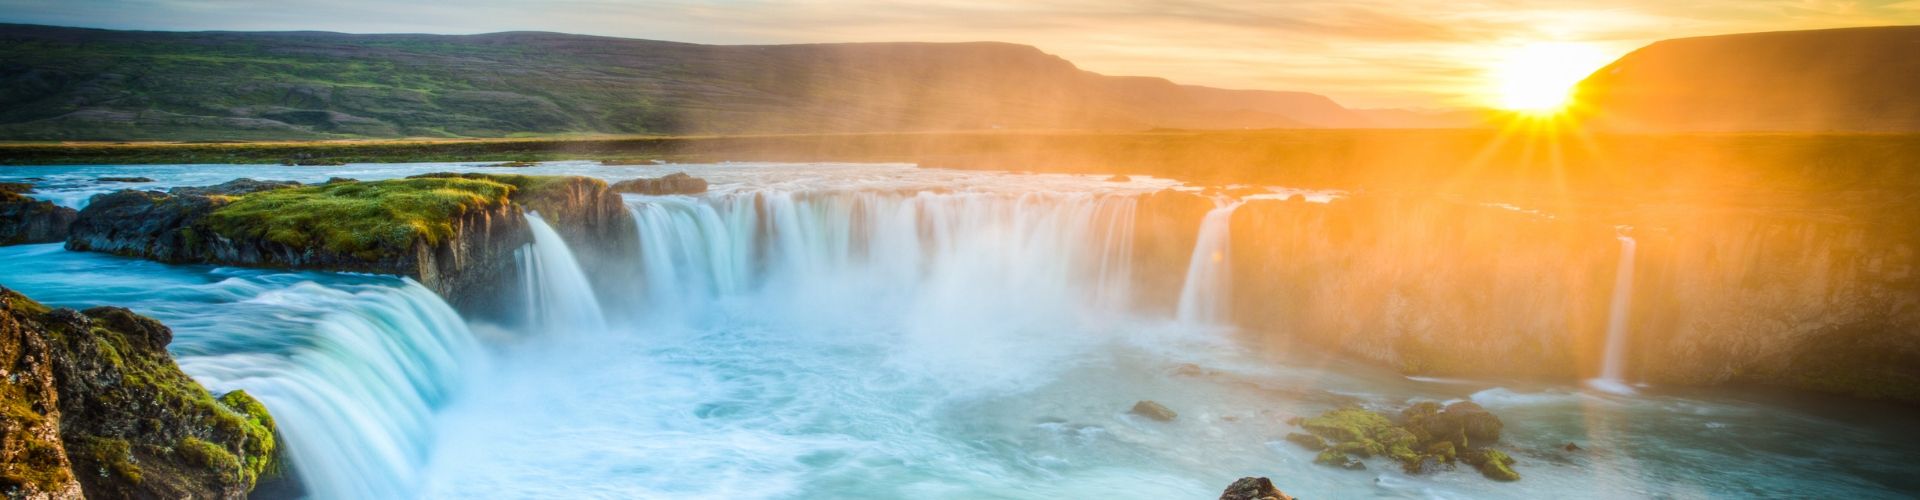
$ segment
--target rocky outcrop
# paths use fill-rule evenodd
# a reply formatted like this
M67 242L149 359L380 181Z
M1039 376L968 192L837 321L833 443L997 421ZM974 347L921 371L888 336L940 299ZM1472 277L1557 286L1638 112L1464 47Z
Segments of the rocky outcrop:
M8 245L55 242L66 239L70 227L77 217L77 211L45 201L36 200L13 191L0 190L0 245Z
M80 214L66 245L71 250L104 252L174 263L196 263L377 273L413 277L463 311L485 315L508 310L495 306L518 278L513 252L532 240L525 217L530 210L547 218L575 247L620 252L632 239L633 225L618 197L600 180L578 177L545 177L473 174L433 174L406 179L359 182L337 182L297 188L293 183L242 179L215 186L175 189L168 193L127 190L96 196Z
M1243 477L1232 483L1220 496L1220 500L1294 500L1294 498L1287 495L1276 488L1268 478L1262 477Z
M163 325L120 308L100 307L81 312L48 308L10 290L0 289L0 365L6 369L7 384L1 386L0 455L6 458L0 472L0 488L11 498L104 498L243 498L261 478L277 474L279 452L272 418L261 404L239 390L216 398L178 369L165 348L172 332Z
M257 192L301 186L301 183L294 181L257 180L249 178L239 178L225 183L209 186L187 187L176 187L168 190L169 194L180 196L241 196Z
M657 178L643 178L620 181L611 186L618 192L651 195L694 194L704 193L708 187L708 183L703 179L691 176L683 172L677 172Z
M1149 400L1140 400L1130 409L1129 413L1157 421L1164 422L1168 422L1177 418L1178 414L1173 410L1157 402Z

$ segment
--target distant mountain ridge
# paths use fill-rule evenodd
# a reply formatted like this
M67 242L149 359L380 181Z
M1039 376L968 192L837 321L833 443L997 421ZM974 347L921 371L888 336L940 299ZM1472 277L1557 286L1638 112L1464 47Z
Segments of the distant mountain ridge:
M1002 43L889 43L723 46L535 32L470 35L361 35L319 32L144 32L0 24L0 139L288 139L419 136L494 137L528 133L776 133L1010 129L1284 128L1377 126L1378 120L1311 93L1219 89L1175 84L1161 78L1100 76L1032 47Z
M1592 74L1575 89L1576 98L1601 128L1628 131L1839 131L1866 132L1920 131L1920 25L1739 34L1666 40L1638 49Z

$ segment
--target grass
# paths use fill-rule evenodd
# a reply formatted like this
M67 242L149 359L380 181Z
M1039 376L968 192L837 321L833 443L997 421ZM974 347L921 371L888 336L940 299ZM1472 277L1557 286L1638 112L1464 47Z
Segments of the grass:
M506 205L516 186L491 180L459 178L413 178L381 181L341 183L259 192L239 198L208 215L207 226L218 235L239 239L262 239L297 248L319 247L335 253L371 261L409 252L417 240L433 244L454 236L453 220L470 211Z

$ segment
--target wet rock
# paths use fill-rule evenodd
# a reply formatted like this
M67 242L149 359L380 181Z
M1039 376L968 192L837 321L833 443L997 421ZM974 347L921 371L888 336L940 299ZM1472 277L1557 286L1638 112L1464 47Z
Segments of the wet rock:
M121 308L101 307L79 312L68 309L50 309L12 291L0 287L0 362L11 369L9 389L0 392L0 403L14 410L1 413L0 453L8 467L0 476L10 498L145 498L244 498L256 482L276 474L280 454L273 420L262 405L242 391L215 397L179 369L165 349L172 332L161 324Z
M34 192L34 187L32 183L18 182L0 182L0 192L20 194L26 194Z
M512 168L520 168L533 167L538 165L538 162L528 161L511 161L507 162L495 163L481 165L487 167Z
M257 180L249 178L240 178L223 183L209 186L177 187L168 190L169 194L180 196L241 196L257 192L284 188L301 186L301 183L293 181Z
M1575 452L1584 450L1576 444L1572 442L1568 442L1561 448L1565 451L1570 452Z
M1286 440L1309 450L1318 451L1326 448L1327 444L1320 438L1311 434L1299 433L1290 433L1284 437Z
M51 202L38 200L9 191L0 191L0 246L9 245L57 242L67 238L72 224L77 218L78 212L73 209L59 206Z
M1443 407L1435 402L1421 402L1403 409L1398 424L1379 413L1356 407L1340 408L1312 418L1296 419L1289 422L1309 431L1312 437L1326 440L1325 448L1315 459L1315 463L1346 468L1353 459L1383 456L1398 462L1406 473L1418 474L1452 469L1456 460L1466 461L1471 455L1473 464L1489 477L1505 481L1519 478L1508 466L1513 461L1498 450L1484 449L1485 444L1497 440L1501 424L1497 417L1473 403L1458 403ZM1307 440L1288 435L1289 441L1300 442Z
M1141 400L1131 408L1130 413L1148 418L1154 420L1164 422L1171 421L1177 418L1177 413L1171 409L1159 403L1149 400Z
M1460 454L1460 460L1476 467L1487 478L1499 481L1516 481L1520 479L1520 475L1509 467L1516 462L1502 451L1489 449L1469 450Z
M144 177L102 177L95 179L99 182L137 183L153 182L153 179Z
M617 182L611 186L617 192L650 195L690 194L697 194L705 192L709 184L703 179L691 176L683 172L676 172L659 178L645 179L634 179Z
M350 182L358 182L357 179L341 177L331 177L323 184L336 184Z
M1295 500L1277 489L1267 477L1243 477L1233 482L1220 496L1220 500Z
M655 159L609 159L600 161L601 166L631 166L654 165L666 163L664 161Z
M1115 175L1105 179L1108 182L1116 182L1120 183L1131 182L1131 177L1124 175Z

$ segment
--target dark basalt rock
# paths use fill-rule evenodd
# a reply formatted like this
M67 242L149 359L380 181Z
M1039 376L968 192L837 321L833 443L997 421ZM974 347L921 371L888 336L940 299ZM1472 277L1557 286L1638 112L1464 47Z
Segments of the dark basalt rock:
M47 201L37 200L9 191L0 191L0 246L8 245L57 242L66 239L71 225L78 216L78 212L70 208L59 206Z
M709 184L703 179L691 176L683 172L677 172L658 178L633 179L617 182L612 185L613 189L619 192L652 195L688 194L697 194L705 192Z
M167 193L178 196L184 195L201 196L240 196L262 191L302 186L301 183L294 181L256 180L249 178L240 178L217 185L192 187L177 187L169 189Z
M9 368L9 383L0 389L0 457L6 465L0 472L0 488L11 498L177 498L243 499L256 483L279 472L279 450L272 419L262 405L240 390L215 398L176 366L165 348L172 334L165 326L121 308L99 307L82 313L67 309L50 309L12 291L0 287L0 364Z
M153 179L144 177L102 177L95 179L99 182L141 183L153 182Z
M1130 413L1151 419L1156 421L1167 422L1176 419L1178 415L1175 411L1159 403L1149 400L1140 400L1131 408Z
M1233 482L1220 496L1220 500L1295 500L1277 489L1267 477L1243 477Z

